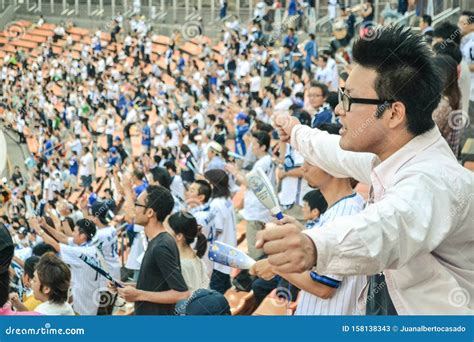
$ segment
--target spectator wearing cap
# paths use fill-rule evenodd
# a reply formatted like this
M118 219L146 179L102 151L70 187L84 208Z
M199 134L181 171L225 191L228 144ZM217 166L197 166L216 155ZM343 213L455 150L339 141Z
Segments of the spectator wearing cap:
M97 232L93 239L93 243L102 255L104 259L106 267L110 275L115 279L120 279L120 262L118 252L118 239L116 227L110 223L114 216L111 210L108 202L102 201L96 201L90 209L90 213L92 216L92 220L95 224L97 228ZM107 279L101 276L101 303L108 303L99 308L98 315L111 315L115 300L113 295L107 291Z
M311 123L311 127L314 128L324 123L331 123L333 120L333 114L330 105L326 102L328 94L328 88L325 84L314 81L312 81L308 89L308 96L309 103L314 113L312 117Z
M176 306L176 315L185 316L199 316L210 315L214 316L219 315L231 315L231 312L229 304L225 297L217 291L205 289L199 289L191 295L191 297Z
M249 128L249 119L248 115L243 112L240 112L236 117L237 124L236 128L235 137L235 153L241 156L245 156L246 152L246 145L244 139L244 135L248 132Z
M50 244L58 252L61 259L70 266L72 277L71 284L73 300L72 304L74 311L81 315L97 315L100 301L100 278L95 271L80 258L81 256L86 257L105 268L100 260L100 253L94 245L92 241L96 233L96 226L93 221L86 219L82 219L77 222L74 228L72 237L68 237L64 234L56 229L52 228L35 218L29 220L30 227L36 231L43 239L45 243Z
M207 149L207 156L209 161L206 167L206 171L213 169L221 169L223 170L225 166L225 162L223 158L222 159L223 148L220 144L214 141L208 144Z
M24 312L17 312L12 310L10 304L7 303L9 299L10 279L10 273L9 271L13 256L14 256L14 245L10 234L4 225L0 223L0 316L21 315L36 315L37 313L32 312L28 311Z
M112 168L117 165L121 165L121 159L117 149L115 146L111 146L109 150L109 153L107 161L107 166L108 168Z

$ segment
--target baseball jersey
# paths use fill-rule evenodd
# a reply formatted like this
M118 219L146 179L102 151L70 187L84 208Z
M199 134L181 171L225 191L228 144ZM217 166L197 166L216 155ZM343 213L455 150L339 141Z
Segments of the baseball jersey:
M97 313L100 301L100 280L101 276L93 269L82 260L80 258L81 255L85 255L90 258L94 258L99 264L99 252L96 247L89 244L81 245L83 246L60 244L60 257L64 262L70 266L72 278L71 280L71 284L73 300L73 307L74 311L81 315L97 315Z
M211 200L210 205L210 211L214 214L211 231L213 235L211 243L215 240L220 241L234 247L237 247L236 228L236 219L233 204L230 198L219 197ZM226 274L231 274L231 267L226 266L214 263L214 269Z
M337 289L334 294L330 299L322 299L303 290L300 293L296 310L295 315L352 315L356 314L356 307L357 299L367 281L367 277L363 276L349 276L327 275L320 275L315 272L310 272L312 280ZM312 229L325 229L324 225L335 220L338 217L353 215L363 210L364 204L364 199L356 193L340 199L335 203L322 214L318 222L314 225Z
M118 240L117 233L116 229L112 226L98 229L93 241L94 244L97 248L102 254L107 267L107 270L113 278L119 280L120 278L120 262L118 254ZM107 287L107 280L105 277L101 277L101 287Z

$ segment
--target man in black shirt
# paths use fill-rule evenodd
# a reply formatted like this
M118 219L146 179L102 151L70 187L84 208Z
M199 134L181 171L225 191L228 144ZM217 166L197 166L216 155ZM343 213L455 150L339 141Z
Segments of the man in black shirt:
M117 288L118 293L127 301L135 303L135 315L173 315L175 306L178 301L188 298L190 294L181 272L179 251L174 239L165 229L162 223L171 212L174 206L174 201L170 191L161 186L151 185L138 196L135 205L135 223L144 226L146 235L149 242L141 266L138 281L136 287L127 285L123 288Z

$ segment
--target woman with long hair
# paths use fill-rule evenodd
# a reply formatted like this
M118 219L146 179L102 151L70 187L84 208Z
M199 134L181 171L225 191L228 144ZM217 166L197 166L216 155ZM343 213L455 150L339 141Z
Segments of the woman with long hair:
M176 241L180 254L181 272L188 288L191 293L198 289L202 288L206 289L209 288L209 279L207 273L207 267L202 259L207 249L207 242L206 237L202 234L201 229L193 215L187 212L178 212L171 215L165 222L165 226Z
M461 92L458 83L458 71L456 61L449 55L439 54L434 59L434 64L438 67L443 83L443 90L440 102L438 106L433 112L433 118L437 125L443 137L448 143L455 156L459 157L460 141L465 124L463 114L460 107L461 99Z
M205 172L204 177L211 183L212 192L210 204L210 210L213 216L213 220L210 224L211 230L211 244L216 240L227 244L236 247L237 243L236 232L236 221L233 203L230 197L231 193L229 187L229 178L226 172L220 169L213 169ZM210 288L224 294L231 286L230 276L231 268L223 265L215 264L211 277Z

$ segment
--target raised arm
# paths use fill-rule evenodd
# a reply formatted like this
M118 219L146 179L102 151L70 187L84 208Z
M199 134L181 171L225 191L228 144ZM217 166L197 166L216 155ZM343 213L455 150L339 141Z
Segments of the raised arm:
M373 163L377 158L374 154L353 152L342 150L339 145L340 136L330 134L315 128L314 130L308 126L302 125L295 125L291 132L291 144L309 163L317 166L329 173L335 177L342 177L346 178L351 177L366 184L371 184L370 176Z
M340 136L335 135L331 135L318 129L311 129L310 127L300 124L297 118L291 117L286 114L279 114L274 116L274 123L279 133L281 141L288 142L310 163L319 167L334 176L344 178L351 177L366 184L371 184L370 176L373 164L377 158L374 154L366 153L359 153L342 150L339 145Z

